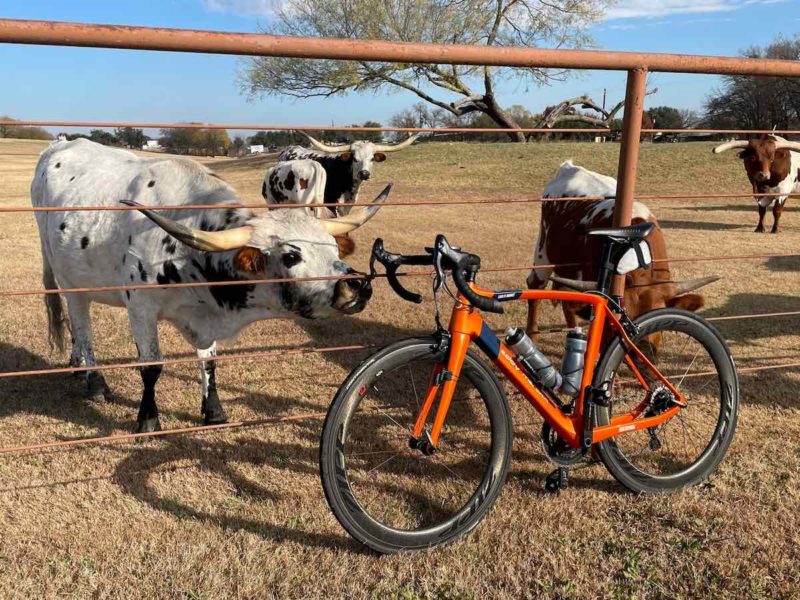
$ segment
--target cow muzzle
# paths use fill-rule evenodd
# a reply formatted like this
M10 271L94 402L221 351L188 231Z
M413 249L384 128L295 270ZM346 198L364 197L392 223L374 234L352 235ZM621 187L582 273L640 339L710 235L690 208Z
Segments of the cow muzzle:
M349 268L345 275L358 275L358 278L350 278L341 280L336 283L332 304L333 308L345 314L354 314L363 311L372 294L372 287L370 281L365 273L358 272Z
M765 182L769 180L772 174L768 171L759 171L755 173L754 177L756 181L760 183Z
M366 170L361 170L358 175L359 175L360 180L365 181L369 180L371 176L371 175L370 171Z

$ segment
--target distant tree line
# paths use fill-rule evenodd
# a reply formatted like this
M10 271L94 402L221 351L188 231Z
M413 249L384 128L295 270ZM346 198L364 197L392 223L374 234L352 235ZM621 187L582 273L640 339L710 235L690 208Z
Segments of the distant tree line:
M723 76L721 86L714 90L707 99L705 106L705 124L712 128L747 129L797 129L800 125L800 81L795 78L785 78L757 76ZM771 43L765 47L752 47L742 53L744 57L760 59L800 60L800 35L796 35L792 38L779 36Z
M0 125L0 138L28 139L41 140L52 140L53 136L43 128L39 127L8 125ZM0 120L5 121L11 121L15 120L8 116L0 116Z

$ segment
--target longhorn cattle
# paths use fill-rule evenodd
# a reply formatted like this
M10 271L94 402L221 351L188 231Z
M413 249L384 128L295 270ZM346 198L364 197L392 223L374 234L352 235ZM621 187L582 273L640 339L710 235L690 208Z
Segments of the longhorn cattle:
M590 229L611 227L616 194L616 180L575 165L569 160L561 165L555 176L547 185L542 196L546 198L582 197L605 197L603 200L563 200L543 203L541 221L533 268L527 280L528 288L543 290L554 273L555 286L586 290L595 288L602 241L586 233ZM705 304L702 295L687 293L715 281L718 277L706 277L683 282L673 282L668 262L654 262L651 269L640 269L627 274L624 302L628 312L632 317L655 308L670 306L696 311ZM657 226L648 238L654 261L660 261L667 258L666 242L655 217L643 203L634 202L632 224L650 221ZM538 333L538 301L529 301L527 331L531 334ZM575 327L581 306L570 303L562 303L567 327ZM552 268L551 264L564 265Z
M311 159L281 161L267 171L262 184L262 195L268 204L320 204L325 201L324 196L327 180L327 173L321 164ZM313 209L306 209L308 213L320 218L327 218L336 216L334 211L326 207L321 206Z
M308 140L313 149L296 146L287 147L279 156L279 164L285 161L311 160L320 164L326 173L326 181L323 187L325 203L349 204L357 201L359 190L362 183L370 179L374 162L383 162L386 158L386 154L407 148L418 138L419 134L411 136L399 144L378 144L366 141L357 141L350 144L338 145L329 145L321 142L304 132L298 132ZM270 184L268 171L262 186L262 193L268 202L278 199L279 195L268 196L273 192ZM338 214L348 214L349 206L336 207ZM317 198L319 193L315 191L312 195Z
M41 154L30 190L34 207L118 206L121 200L141 211L36 212L43 258L43 282L46 289L193 282L242 282L232 286L126 290L67 294L67 308L72 337L71 367L95 366L89 310L91 302L126 307L140 362L161 361L156 324L160 320L170 321L196 350L201 363L203 413L205 424L225 422L227 418L216 393L214 362L209 359L216 355L216 340L232 338L253 321L291 315L312 318L361 312L372 294L368 280L359 277L337 280L291 281L296 278L360 275L342 261L338 240L365 222L380 208L378 203L337 219L319 220L297 210L283 210L256 217L250 210L217 207L241 203L234 189L196 161L171 158L141 158L132 153L82 140L55 143ZM161 429L154 391L162 366L142 367L143 393L138 416L138 432ZM51 343L62 348L66 322L60 296L48 293L46 303ZM102 397L107 389L101 373L88 369L85 374L90 395ZM146 208L169 204L208 204L209 210L150 211ZM268 278L285 279L282 283L258 285L247 281ZM385 199L391 186L387 186L375 203ZM352 242L346 239L344 247L352 251Z
M779 223L787 197L790 193L800 191L800 143L788 141L776 135L763 135L756 139L731 141L717 146L712 150L716 154L736 148L742 149L737 156L742 160L758 206L759 219L755 232L764 232L764 218L768 207L773 204L773 225L770 233L778 233Z

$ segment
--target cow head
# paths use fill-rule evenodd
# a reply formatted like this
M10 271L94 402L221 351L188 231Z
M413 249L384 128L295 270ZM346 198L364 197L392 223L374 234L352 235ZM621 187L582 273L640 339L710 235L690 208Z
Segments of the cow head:
M371 286L365 275L349 267L342 259L354 251L354 244L347 234L365 223L379 210L380 204L390 193L390 183L370 206L360 208L345 217L318 219L298 210L274 211L252 219L244 226L216 232L209 232L187 227L150 210L140 209L143 214L180 241L202 252L232 252L231 262L239 279L274 279L285 280L275 284L257 285L253 293L253 304L269 310L293 313L306 318L323 318L337 313L354 314L363 310L372 294ZM291 281L297 278L332 278L312 281ZM333 278L351 275L358 277L338 280ZM127 205L142 206L130 201L123 201Z
M350 164L353 185L357 188L362 182L370 179L371 175L373 162L382 162L387 159L385 154L402 150L412 145L420 134L416 134L397 144L379 144L366 141L358 141L348 144L332 146L321 142L301 130L299 133L305 137L316 150L330 154L338 155Z
M752 186L754 195L760 204L767 205L775 198L768 196L759 196L776 187L790 174L791 164L791 150L800 151L800 143L787 141L777 136L769 135L763 135L757 139L732 141L717 146L712 150L716 154L736 148L741 148L738 156L742 161Z

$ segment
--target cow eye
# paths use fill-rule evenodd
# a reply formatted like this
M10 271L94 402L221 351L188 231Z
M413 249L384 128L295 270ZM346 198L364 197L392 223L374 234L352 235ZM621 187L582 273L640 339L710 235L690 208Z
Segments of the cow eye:
M297 252L288 252L282 255L282 262L286 268L290 268L296 265L301 262L301 255Z

